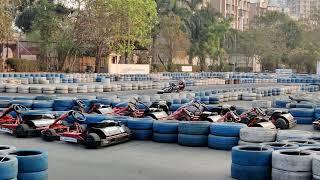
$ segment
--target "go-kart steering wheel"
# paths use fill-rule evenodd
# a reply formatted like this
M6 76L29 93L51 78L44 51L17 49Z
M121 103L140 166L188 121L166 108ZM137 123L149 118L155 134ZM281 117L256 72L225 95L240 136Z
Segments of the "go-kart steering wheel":
M81 107L81 108L85 108L86 106L87 105L83 102L85 101L80 100L76 100L77 105Z
M72 117L78 121L83 122L87 119L86 118L83 113L82 113L78 111L72 111L71 114Z
M15 112L20 114L21 113L27 111L27 108L25 106L21 105L13 105L13 109Z

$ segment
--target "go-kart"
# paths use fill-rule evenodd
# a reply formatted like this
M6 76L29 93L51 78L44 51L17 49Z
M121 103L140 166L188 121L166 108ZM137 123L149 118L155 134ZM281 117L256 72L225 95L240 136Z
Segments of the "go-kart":
M138 118L149 116L155 119L159 119L167 117L169 113L169 110L168 103L164 101L154 102L149 106L148 106L134 98L124 106L117 106L112 109L110 106L99 104L94 104L90 109L88 113L91 114L93 113L102 114L114 115L127 116Z
M220 121L229 121L238 122L242 123L247 124L248 127L259 127L284 129L288 129L294 127L296 124L296 122L291 114L287 112L281 110L277 110L277 109L273 110L271 109L265 112L260 108L253 108L248 111L245 112L240 115L236 114L236 112L232 111L229 112L224 115L226 116L221 116L221 118L217 120Z
M194 101L192 102L187 104L183 106L182 106L166 118L163 120L170 120L189 121L206 121L213 122L215 121L217 117L217 113L215 112L210 112L206 106L206 105L199 102Z
M260 127L274 129L276 128L274 124L267 118L264 116L259 116L250 114L251 110L249 111L242 113L244 114L239 115L234 111L230 111L228 112L224 115L220 115L216 117L215 122L232 122L243 123L247 125L249 127Z
M40 133L42 129L43 128L54 122L55 119L57 115L54 113L45 113L42 111L32 110L28 110L24 106L20 105L13 105L7 109L0 117L0 131L8 133L14 135L19 138L27 137L29 136L36 137L41 135ZM16 116L16 118L14 118L10 115L9 114L13 112L15 112Z
M265 115L269 117L269 119L276 127L277 128L282 130L286 129L290 129L294 127L297 123L297 122L291 114L290 112L284 111L280 109L268 109Z
M185 87L185 83L183 82L179 82L179 84L170 83L169 86L165 87L162 89L157 91L157 94L171 93L175 92L179 92L184 91Z
M95 121L87 121L85 117L81 112L75 111L70 111L59 118L41 132L43 140L48 141L62 141L82 144L88 148L98 148L102 146L107 146L116 144L124 142L130 140L130 130L119 122L111 120Z

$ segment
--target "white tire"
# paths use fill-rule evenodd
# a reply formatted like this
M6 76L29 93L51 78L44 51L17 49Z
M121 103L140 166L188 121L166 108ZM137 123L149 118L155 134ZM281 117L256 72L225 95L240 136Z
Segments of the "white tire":
M272 156L272 168L275 168L281 170L297 172L311 172L312 170L312 160L315 154L314 154L310 152L297 149L287 149L283 150L273 151Z
M275 141L277 132L277 130L273 129L264 128L260 127L249 127L245 128L242 128L240 131L240 138L242 141L258 143L267 142L271 142Z
M281 170L273 168L272 169L272 180L311 180L312 178L312 172L296 172Z
M282 142L280 141L291 139L310 139L313 135L312 133L308 131L294 130L279 130L277 134L277 141Z

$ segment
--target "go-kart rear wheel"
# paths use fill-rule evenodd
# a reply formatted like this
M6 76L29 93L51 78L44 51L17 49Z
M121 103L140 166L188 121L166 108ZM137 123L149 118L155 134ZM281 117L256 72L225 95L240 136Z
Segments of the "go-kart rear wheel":
M42 136L41 136L44 141L51 142L56 140L58 136L58 135L54 129L48 129L42 132Z
M286 120L282 118L278 118L275 123L276 128L279 129L284 130L285 129L289 129L289 125Z
M242 118L240 122L241 123L248 125L250 121L251 120L247 117L243 118Z
M99 135L95 133L90 133L85 137L84 142L84 144L87 148L91 149L95 149L100 147L101 143L101 139Z
M30 127L26 124L21 124L19 125L18 125L15 131L15 136L18 138L24 138L28 136L28 132L30 129Z

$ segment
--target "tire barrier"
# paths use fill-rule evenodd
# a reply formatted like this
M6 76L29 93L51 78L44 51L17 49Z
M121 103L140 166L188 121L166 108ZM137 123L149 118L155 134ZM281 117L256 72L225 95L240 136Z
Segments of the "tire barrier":
M150 140L152 139L153 131L153 119L149 118L131 118L133 119L128 119L127 123L127 127L131 130L132 134L132 138L136 140Z
M44 151L36 150L18 150L11 153L9 154L15 156L18 160L18 176L17 176L19 180L32 180L30 179L39 180L47 180L48 178L48 152Z
M276 138L278 142L280 142L284 140L295 139L310 139L314 136L313 135L311 132L298 130L279 130L277 134L277 138Z
M271 164L272 152L273 151L271 148L262 146L260 145L247 145L245 146L237 146L232 148L232 156L231 173L231 177L235 179L243 180L254 179L259 179L264 180L270 179L271 171L271 167L270 169Z
M13 156L1 155L0 156L0 160L1 158L0 165L0 178L1 180L5 180L16 179L18 174L18 162L17 158Z
M272 179L278 180L297 179L307 180L308 179L312 179L312 161L314 156L315 155L311 153L306 151L302 151L298 149L285 149L287 150L282 150L274 151L272 154Z
M272 142L276 140L277 131L274 129L270 129L259 127L246 127L248 128L244 128L240 129L240 140L245 142L254 143Z
M312 167L313 179L316 180L320 179L320 157L319 155L315 155L313 158L312 163Z
M233 147L238 145L240 130L241 128L248 127L244 124L236 123L214 123L210 125L210 134L208 138L208 147L215 149L224 150L231 150L232 148Z
M187 122L179 122L178 127L178 144L185 146L207 146L208 140L209 129L210 123L205 121L199 121L191 122L185 121Z
M157 142L164 143L176 143L178 140L178 126L179 122L177 121L154 121L153 126L153 140Z
M314 116L315 112L313 108L312 109L308 108L293 108L289 109L289 111L292 115L297 121L297 124L312 124L312 123L314 120Z

